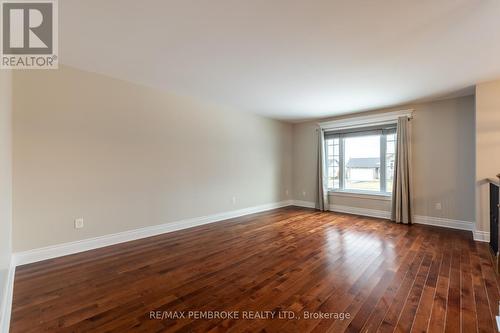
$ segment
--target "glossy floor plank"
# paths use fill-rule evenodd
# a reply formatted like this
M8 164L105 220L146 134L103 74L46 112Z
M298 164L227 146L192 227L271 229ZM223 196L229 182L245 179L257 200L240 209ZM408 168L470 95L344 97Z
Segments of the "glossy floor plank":
M385 220L292 207L288 207L64 257L20 267L16 270L11 328L12 332L339 332L496 332L494 317L500 297L498 279L493 269L487 244L474 242L469 232L415 225L397 225ZM240 318L189 318L189 310L208 315L217 310L220 315L237 314ZM163 315L178 316L182 313L188 318L151 319L153 310Z

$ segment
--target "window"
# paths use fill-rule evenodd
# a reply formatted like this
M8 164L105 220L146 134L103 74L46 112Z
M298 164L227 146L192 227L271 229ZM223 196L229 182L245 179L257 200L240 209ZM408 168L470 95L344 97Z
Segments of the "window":
M372 193L391 194L394 173L396 132L394 124L385 127L343 130L343 131L325 132L325 148L327 168L328 190L361 193Z

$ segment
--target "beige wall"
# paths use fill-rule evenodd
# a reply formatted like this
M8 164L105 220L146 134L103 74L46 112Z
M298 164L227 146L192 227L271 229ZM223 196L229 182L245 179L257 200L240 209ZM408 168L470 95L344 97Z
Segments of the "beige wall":
M14 216L13 245L15 252L72 241L194 217L287 200L286 191L292 192L291 171L292 128L289 124L176 96L138 85L67 67L54 71L18 71L14 76ZM74 219L78 217L84 217L85 225L83 229L74 229ZM234 195L237 203L231 203Z
M483 231L489 232L489 186L483 181L487 178L495 178L500 172L500 79L497 81L484 83L476 85L476 183L477 189L476 194L477 216L477 221L476 230Z
M10 71L0 70L0 303L4 298L5 284L11 256L11 226L12 188L12 152L11 148L12 122L12 76ZM2 309L0 305L0 315Z
M150 88L63 66L59 71L19 71L14 74L14 217L13 246L15 251L20 251L231 210L291 199L314 202L316 192L316 120L292 125L243 112L237 112L191 99L172 95ZM396 108L414 108L413 131L413 157L415 196L415 214L467 221L475 221L474 191L475 181L474 152L474 96L465 97ZM331 202L338 205L386 211L390 210L390 201L332 196ZM85 217L85 228L76 230L73 224L76 217ZM434 207L439 201L443 205L440 211Z
M475 218L474 211L474 96L468 96L459 98L406 106L399 108L375 111L380 112L411 108L415 109L414 118L412 122L413 135L414 209L416 215L439 217L473 222ZM293 125L293 170L294 200L315 201L316 183L316 134L315 130L318 121L312 121ZM337 196L330 196L330 203L339 205L378 210L390 211L390 201L344 197ZM442 210L437 210L435 206L439 201L442 205Z

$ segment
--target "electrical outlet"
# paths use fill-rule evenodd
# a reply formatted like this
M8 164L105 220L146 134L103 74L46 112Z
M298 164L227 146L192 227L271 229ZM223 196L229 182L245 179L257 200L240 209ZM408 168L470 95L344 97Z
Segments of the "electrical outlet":
M74 223L75 229L80 229L84 227L84 219L82 218L79 218L75 219Z
M435 203L435 209L437 210L441 210L442 209L442 205L439 201L438 203Z
M303 191L302 194L303 197L307 196L306 195L306 191Z
M285 195L288 196L289 194L288 188L286 191L285 189Z
M236 196L233 196L232 199L232 204L235 205L236 203Z

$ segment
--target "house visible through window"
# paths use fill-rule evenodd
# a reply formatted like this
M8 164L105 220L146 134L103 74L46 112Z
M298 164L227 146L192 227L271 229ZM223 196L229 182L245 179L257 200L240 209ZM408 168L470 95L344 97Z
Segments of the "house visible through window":
M329 132L325 133L325 151L327 159L328 190L335 191L391 194L394 172L396 131L393 124L385 127L357 129Z

